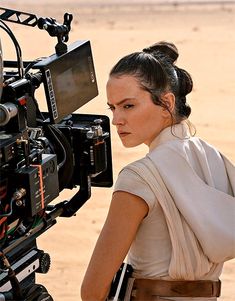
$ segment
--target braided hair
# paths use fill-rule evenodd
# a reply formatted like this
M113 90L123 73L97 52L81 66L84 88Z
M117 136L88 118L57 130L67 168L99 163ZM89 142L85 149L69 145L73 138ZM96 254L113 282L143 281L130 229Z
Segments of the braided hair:
M191 112L191 109L186 100L186 95L192 91L193 83L191 76L187 71L176 66L175 63L179 55L178 50L174 44L168 42L162 41L152 45L152 46L145 48L140 52L135 52L123 57L117 63L110 71L110 76L134 75L139 81L140 86L151 94L152 99L154 103L168 109L161 97L162 93L167 92L172 92L175 96L176 101L175 104L175 110L174 115L176 120L180 121L188 118Z

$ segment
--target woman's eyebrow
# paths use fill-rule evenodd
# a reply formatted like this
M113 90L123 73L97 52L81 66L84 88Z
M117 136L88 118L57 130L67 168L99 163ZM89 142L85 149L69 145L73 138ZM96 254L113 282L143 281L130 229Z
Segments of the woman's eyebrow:
M122 105L124 102L129 101L135 99L134 97L129 97L131 98L126 98L122 100L117 103L113 104L111 104L107 102L107 105L110 106L116 105L117 106Z

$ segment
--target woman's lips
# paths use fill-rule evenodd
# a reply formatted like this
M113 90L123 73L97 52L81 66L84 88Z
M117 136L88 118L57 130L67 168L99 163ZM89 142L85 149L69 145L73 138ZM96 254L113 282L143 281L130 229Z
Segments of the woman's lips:
M118 134L120 137L124 137L130 134L129 132L118 132Z

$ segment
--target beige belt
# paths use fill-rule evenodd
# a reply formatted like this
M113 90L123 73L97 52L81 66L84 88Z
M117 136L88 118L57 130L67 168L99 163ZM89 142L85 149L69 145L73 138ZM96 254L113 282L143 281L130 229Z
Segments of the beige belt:
M151 300L151 297L155 296L164 297L220 297L221 284L220 280L216 281L205 280L187 281L182 280L178 281L157 280L143 279L135 279L134 282L131 295L132 296L131 300Z

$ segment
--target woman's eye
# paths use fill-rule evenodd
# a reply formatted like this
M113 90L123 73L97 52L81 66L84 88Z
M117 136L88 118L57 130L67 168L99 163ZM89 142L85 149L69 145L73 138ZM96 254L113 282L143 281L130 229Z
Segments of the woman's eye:
M114 111L115 108L112 106L108 106L108 109L112 111Z
M127 104L125 105L124 106L125 109L128 109L135 106L131 104Z

